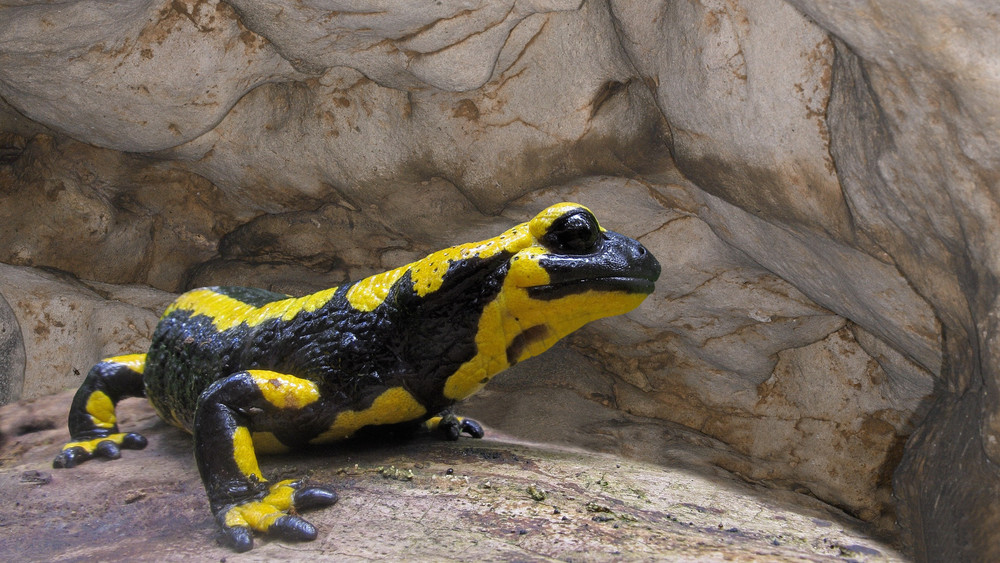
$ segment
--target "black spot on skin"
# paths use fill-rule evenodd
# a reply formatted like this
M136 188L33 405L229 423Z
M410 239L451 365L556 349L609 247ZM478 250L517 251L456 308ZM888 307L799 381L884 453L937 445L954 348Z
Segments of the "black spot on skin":
M531 344L545 338L549 332L547 325L537 325L527 329L515 336L511 343L507 348L506 353L508 364L512 365L516 364L517 360L525 349Z

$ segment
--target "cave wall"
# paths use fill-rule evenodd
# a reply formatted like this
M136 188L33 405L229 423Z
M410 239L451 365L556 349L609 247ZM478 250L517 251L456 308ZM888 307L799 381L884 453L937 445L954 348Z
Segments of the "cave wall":
M161 309L177 291L208 284L241 284L301 294L402 264L436 248L491 235L558 199L590 205L605 226L641 239L665 266L657 291L637 312L593 324L531 366L584 399L698 431L728 448L716 462L750 480L808 492L886 530L901 529L918 559L998 559L1000 514L1000 368L998 307L1000 167L1000 13L990 2L739 0L441 2L417 10L411 2L384 0L361 12L346 2L272 2L200 0L50 3L21 0L0 7L0 349L0 397L28 397L74 386L96 358L142 348ZM656 442L629 446L635 456L655 456ZM491 392L516 402L518 389L500 385ZM568 361L577 377L559 376Z

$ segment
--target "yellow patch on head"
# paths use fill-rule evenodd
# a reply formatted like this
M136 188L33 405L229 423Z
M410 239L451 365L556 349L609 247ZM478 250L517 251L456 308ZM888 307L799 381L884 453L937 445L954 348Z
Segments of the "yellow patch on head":
M549 229L556 220L570 212L576 210L584 210L593 215L589 208L579 204L568 202L564 202L550 206L538 214L528 223L531 237L538 241L547 233Z
M513 253L503 287L495 300L486 306L481 316L476 337L477 355L465 363L446 381L443 393L448 399L461 400L481 389L492 376L516 363L545 351L561 338L593 320L630 310L645 298L593 292L551 300L539 300L529 297L526 288L550 284L550 274L540 265L540 258L551 253L541 242L555 221L576 209L590 211L585 206L567 202L550 206L528 222L521 224L504 234L517 241L505 248ZM533 338L523 339L524 345L516 350L516 357L508 359L508 351L519 336L531 329ZM633 305L624 309L617 301L623 298Z
M555 221L569 212L586 208L577 204L565 203L549 207L528 223L518 226L531 234L524 237L530 242L512 256L502 289L495 300L487 305L481 315L476 335L477 355L465 363L446 381L443 393L448 399L461 400L482 388L492 376L516 363L544 352L562 338L594 320L625 313L635 308L646 298L646 294L595 290L576 293L553 299L537 299L530 296L528 288L544 286L550 283L551 276L541 264L541 258L552 253L539 242Z
M511 288L486 307L480 319L476 340L477 355L465 363L446 380L443 394L447 398L459 401L478 391L496 374L519 362L542 353L568 334L595 320L628 312L637 307L645 298L646 294L613 293L590 291L551 300L532 300L525 290ZM527 331L538 337L524 340L524 345L516 350L516 357L507 358L515 339Z
M314 444L326 443L347 438L363 427L368 426L392 424L410 421L419 418L427 413L426 408L422 405L407 391L401 387L392 387L377 396L368 408L358 411L346 411L339 413L330 428L310 441Z

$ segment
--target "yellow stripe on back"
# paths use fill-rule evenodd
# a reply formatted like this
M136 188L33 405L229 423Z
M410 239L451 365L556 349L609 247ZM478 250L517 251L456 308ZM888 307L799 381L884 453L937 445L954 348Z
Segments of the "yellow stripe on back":
M440 289L450 265L455 261L473 258L487 259L503 251L514 253L530 245L532 241L528 232L527 224L522 224L509 229L499 236L483 241L458 245L435 252L422 259L402 267L361 280L348 289L346 297L351 306L360 311L368 312L373 310L383 303L393 285L409 271L414 290L421 298Z
M272 302L259 307L251 305L208 288L193 290L183 294L166 309L164 316L179 310L204 315L211 318L217 330L224 331L245 323L251 327L276 318L287 322L302 312L313 312L329 302L337 288L335 287L300 298L290 298Z

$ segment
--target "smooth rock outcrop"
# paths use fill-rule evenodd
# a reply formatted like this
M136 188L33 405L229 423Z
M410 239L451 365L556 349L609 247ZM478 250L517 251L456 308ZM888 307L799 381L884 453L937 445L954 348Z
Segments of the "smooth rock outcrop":
M15 401L21 397L24 380L26 359L21 329L16 316L4 297L0 293L0 404L5 404Z
M596 323L541 361L556 374L540 388L516 370L509 380L540 394L556 387L664 425L679 424L700 432L720 451L717 464L771 486L803 489L887 530L900 528L918 560L1000 560L1000 189L1000 20L992 1L680 1L574 0L443 1L427 6L388 0L357 10L353 2L155 1L48 3L19 0L0 10L0 262L27 268L55 268L106 284L147 284L171 294L196 285L235 283L300 294L394 267L436 248L487 236L561 198L589 204L608 227L641 238L664 264L663 279L647 304L627 317ZM120 306L36 270L16 269L18 279L45 279L31 300L20 281L0 286L21 328L26 353L25 394L34 394L36 374L68 367L50 365L31 331L46 326L45 350L66 348L76 367L114 348L142 348L145 328L90 342L95 324L117 326L132 314L155 319L157 298L121 297L137 306L103 321L92 316ZM90 312L59 327L28 311L30 302L57 303L61 298ZM518 387L498 381L492 393L525 400ZM651 447L629 442L628 454L655 460ZM550 437L586 443L579 432ZM603 428L625 442L639 435Z
M12 398L31 398L54 393L78 386L96 359L146 350L160 312L172 299L172 295L143 286L123 286L99 283L83 284L67 276L33 269L0 264L0 292L8 303L16 323L4 322L3 327L20 326L20 341L6 347L12 353L4 358L13 370L17 368L19 343L21 356L22 384ZM0 311L0 321L5 320Z

